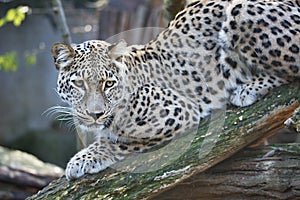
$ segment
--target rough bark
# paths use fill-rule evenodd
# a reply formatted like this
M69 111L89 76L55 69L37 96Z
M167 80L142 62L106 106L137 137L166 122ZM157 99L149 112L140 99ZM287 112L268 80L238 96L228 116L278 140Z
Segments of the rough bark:
M228 159L222 162L202 173L199 173L179 183L173 188L156 196L151 199L168 200L184 199L213 200L232 200L251 199L255 200L260 199L268 200L281 199L300 199L300 151L299 144L283 144L281 145L260 147L255 149L251 148L245 149Z
M283 86L273 91L264 99L249 107L243 108L234 108L226 110L226 117L224 121L219 120L224 117L222 112L214 114L212 118L204 120L201 122L196 135L190 134L177 140L174 144L167 145L171 148L184 144L192 138L192 142L185 152L179 158L174 158L173 162L165 165L160 161L161 167L156 170L143 173L133 173L134 166L128 167L126 172L109 169L105 170L98 174L92 175L87 175L80 179L69 182L63 177L53 182L38 193L28 199L55 199L56 197L65 198L98 199L135 199L152 198L163 193L168 194L168 190L175 190L178 185L188 178L191 178L231 156L246 146L266 136L274 133L278 130L284 127L284 121L288 119L299 105L300 93L300 85L298 81L294 84ZM163 152L158 152L154 151L155 156L151 157L151 161L158 159L165 159ZM133 155L140 162L145 162L137 155ZM299 172L292 175L299 178ZM210 151L202 151L207 149ZM261 188L258 184L257 188Z
M47 185L53 180L59 177L63 174L63 170L60 168L53 165L44 163L33 156L29 154L20 151L5 149L7 148L0 147L0 199L24 199L27 197L32 195Z

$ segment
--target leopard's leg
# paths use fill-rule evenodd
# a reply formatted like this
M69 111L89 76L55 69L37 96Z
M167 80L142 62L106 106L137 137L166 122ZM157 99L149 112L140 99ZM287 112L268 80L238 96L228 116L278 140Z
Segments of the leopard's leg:
M283 84L286 84L287 82L286 80L273 75L269 74L265 72L261 72L252 77L251 81L241 84L239 84L232 92L229 99L232 104L238 106L242 107L251 105L257 101L258 100L264 97L270 90Z
M69 180L78 178L86 174L92 174L96 173L121 160L130 152L125 150L120 149L118 142L113 142L108 138L102 137L97 139L97 141L91 144L86 148L83 149L76 154L71 159L68 163L65 172L66 178Z

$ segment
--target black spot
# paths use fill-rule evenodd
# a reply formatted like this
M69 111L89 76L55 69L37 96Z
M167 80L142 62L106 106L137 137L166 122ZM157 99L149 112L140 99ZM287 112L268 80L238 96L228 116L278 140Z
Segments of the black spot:
M259 19L258 21L257 19L257 24L260 25L265 26L265 27L269 26L269 23L267 22L263 19Z
M298 32L300 32L299 29L293 30L294 29L290 29L289 32L294 35L297 35ZM296 30L297 30L297 31L296 32Z
M245 82L243 82L238 78L236 78L236 83L239 84L243 84Z
M300 24L300 16L299 16L295 14L294 14L290 16L293 21L297 24Z
M223 77L227 79L230 77L230 70L228 69L223 72Z
M210 25L212 21L211 20L209 17L206 17L203 19L205 24Z
M270 66L272 65L267 64L263 64L263 67L268 70L269 69L273 68Z
M142 126L146 124L146 122L144 121L141 121L137 122L137 124L138 126Z
M263 55L259 58L264 61L268 61L268 57L264 55Z
M172 126L175 122L175 120L171 118L170 118L166 120L165 125L165 126L169 126L167 125Z
M201 87L203 86L199 86L195 88L195 93L198 95L202 95L203 88Z
M289 22L290 21L284 20L279 23L283 26L283 27L288 29L289 28L293 25Z
M185 24L181 31L183 34L187 34L190 29L189 26L189 24Z
M269 36L265 33L262 34L258 37L262 40L267 39L269 39Z
M293 56L285 55L284 56L284 60L288 62L295 62L295 58Z
M279 61L276 61L274 60L270 63L274 66L277 67L281 67L282 65L283 64Z
M253 29L253 33L261 33L262 31L262 29L258 27L257 27Z
M135 151L139 151L140 149L141 148L136 146L132 149Z
M237 66L237 62L230 58L231 57L226 57L225 60L232 68L236 68Z
M159 100L160 98L160 94L158 93L157 92L154 96L154 100Z
M158 135L162 133L163 129L162 127L160 130L159 128L156 132L156 135Z
M193 80L197 82L200 82L201 80L201 78L199 77L197 72L196 71L192 71L192 74L191 72Z
M181 124L177 124L174 129L174 131L176 131L181 128L182 125Z
M258 14L262 14L264 11L265 10L261 7L257 6L257 12Z
M277 38L276 40L278 45L282 47L284 47L284 45L285 45L283 40L281 38Z
M235 34L232 36L234 41L237 42L239 39L239 35Z
M208 29L208 28L204 30L203 35L204 36L206 37L214 35L213 34L213 30L212 29Z
M204 10L203 8L203 13L205 14L209 12L209 8L205 8Z
M221 18L223 14L222 12L223 6L219 5L218 7L220 8L214 9L213 9L212 13L214 17Z
M188 75L188 71L186 70L182 70L181 73L182 76L184 76Z
M296 74L299 72L299 67L295 65L290 65L289 67L292 72Z
M205 5L208 7L213 6L215 3L216 2L211 2Z
M170 100L166 100L163 105L165 107L166 107L173 104L174 103Z
M283 32L280 28L273 26L275 27L271 27L271 30L272 34L277 35Z
M229 22L229 24L232 30L233 28L233 30L237 29L237 22L233 20Z
M271 14L267 14L267 18L271 20L273 22L274 22L278 19L277 18L276 16L269 15Z
M231 11L231 15L233 16L237 16L240 12L241 7L242 9L242 4L237 4Z
M119 144L119 148L122 150L127 150L129 148L126 146L121 144L120 146Z
M274 49L275 50L270 50L269 53L271 56L276 57L280 57L281 55L281 51Z
M283 38L288 42L290 42L292 40L290 36L286 35L284 35Z
M245 32L246 30L244 26L240 26L240 30L241 32Z
M163 118L167 116L168 116L170 111L168 109L164 109L159 112L161 118Z
M147 146L150 147L155 146L157 144L155 143L148 143Z
M247 53L250 49L251 51L251 47L249 46L245 46L240 50L244 53Z
M251 42L256 43L257 41L256 37L251 37L250 40Z
M211 50L215 48L216 44L217 43L212 40L208 40L208 41L204 43L204 46L206 50Z
M177 21L175 24L175 28L178 29L180 29L182 25L180 21Z
M206 104L210 104L212 101L206 97L203 97L202 99Z
M247 13L250 15L255 16L256 14L253 10L247 9Z
M298 54L299 52L299 47L295 44L294 44L288 49L293 53Z
M169 135L173 132L171 131L173 130L169 129L165 131L164 135ZM172 136L172 135L171 134L171 136Z
M224 81L222 80L220 81L218 81L217 85L219 89L222 89L220 90L224 89L225 85Z

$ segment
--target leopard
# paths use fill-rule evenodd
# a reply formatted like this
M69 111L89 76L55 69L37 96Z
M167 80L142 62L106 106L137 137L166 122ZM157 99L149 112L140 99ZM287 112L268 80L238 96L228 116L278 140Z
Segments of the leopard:
M227 105L241 107L250 106L261 99L272 89L300 79L300 3L295 0L199 0L191 3L178 13L165 29L149 42L143 45L128 45L124 39L112 44L102 40L90 40L77 44L55 43L52 48L52 52L55 66L58 71L57 92L63 101L69 104L69 113L73 118L79 128L84 132L94 132L97 136L93 142L74 155L67 164L65 174L68 180L78 179L86 174L95 174L123 160L132 153L142 153L165 144L185 134L187 130L191 130L198 127L200 121L209 116L213 110L223 108Z

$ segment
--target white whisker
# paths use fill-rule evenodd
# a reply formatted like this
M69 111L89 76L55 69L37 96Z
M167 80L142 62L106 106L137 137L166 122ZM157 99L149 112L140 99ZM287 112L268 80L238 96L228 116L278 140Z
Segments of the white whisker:
M68 126L69 128L69 130L76 130L75 124L74 122L74 118L76 118L76 115L74 115L73 109L69 107L59 106L54 106L49 108L41 114L44 115L47 117L55 118L53 119L59 121L60 121L60 127L64 126L63 125L63 124Z

